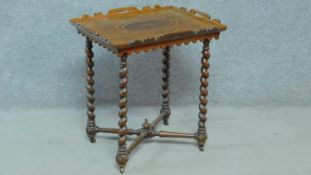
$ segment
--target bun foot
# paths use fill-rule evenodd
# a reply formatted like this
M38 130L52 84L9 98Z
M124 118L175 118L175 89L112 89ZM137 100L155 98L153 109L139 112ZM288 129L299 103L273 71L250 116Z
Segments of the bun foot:
M199 149L202 153L204 150L204 146L199 146Z
M92 143L96 143L96 139L94 138L90 138L90 142Z
M124 166L120 166L120 173L123 174L125 170Z
M169 126L169 123L167 119L164 119L163 122L163 124L167 126L168 124Z

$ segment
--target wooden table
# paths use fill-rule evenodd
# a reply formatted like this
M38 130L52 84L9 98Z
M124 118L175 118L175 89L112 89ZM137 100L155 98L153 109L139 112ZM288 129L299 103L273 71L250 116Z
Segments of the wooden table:
M193 9L189 11L183 7L179 8L171 6L161 6L157 5L152 8L144 6L141 10L134 7L128 7L109 10L108 14L96 13L92 16L84 15L79 18L70 19L70 21L76 28L79 33L86 38L86 45L85 49L87 70L87 113L88 119L87 121L86 132L92 143L95 143L95 136L98 132L119 134L118 147L118 151L116 157L116 161L120 168L120 172L124 173L124 168L128 161L129 155L137 145L141 143L143 139L153 137L192 138L196 140L201 151L202 151L207 138L206 128L207 112L208 79L209 75L208 71L210 54L209 49L209 43L213 38L218 39L221 31L226 30L226 25L221 24L219 20L213 19L207 14ZM203 48L201 62L200 94L199 99L198 130L194 133L187 133L163 131L159 131L155 130L158 123L163 120L164 125L168 125L168 121L171 111L169 104L170 48L175 45L187 44L198 41L203 42ZM127 114L128 74L127 57L134 52L137 53L144 51L154 50L159 48L163 49L163 57L162 94L163 100L159 116L151 122L145 120L140 129L131 129L127 128ZM94 63L92 59L94 55L92 51L93 43L96 43L114 53L120 58L120 81L119 85L120 91L119 95L120 99L118 104L120 109L119 114L119 128L103 128L99 127L95 124L94 87L94 73L93 69ZM132 144L127 147L126 142L128 135L138 135Z

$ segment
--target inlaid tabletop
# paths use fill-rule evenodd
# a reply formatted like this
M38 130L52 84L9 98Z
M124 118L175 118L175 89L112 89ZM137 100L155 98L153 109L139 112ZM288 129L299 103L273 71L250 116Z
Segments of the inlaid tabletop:
M92 16L86 15L81 16L83 17L70 19L70 22L77 28L78 32L87 37L96 43L108 48L110 50L119 54L127 53L129 54L134 51L138 53L142 50L146 51L152 49L163 48L167 46L178 45L185 43L194 42L205 39L218 38L220 32L226 30L226 25L220 23L219 20L213 19L207 14L193 9L188 11L187 9L170 6L161 7L157 4L154 8L144 6L141 10L134 7L128 7L115 9L111 10L105 15L101 13L96 13Z

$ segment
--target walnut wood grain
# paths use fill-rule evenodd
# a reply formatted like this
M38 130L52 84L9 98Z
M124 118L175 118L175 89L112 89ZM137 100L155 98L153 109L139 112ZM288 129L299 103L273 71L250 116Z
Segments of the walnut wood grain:
M179 8L171 6L161 6L157 5L152 8L150 7L143 7L141 10L134 7L128 7L110 10L106 15L99 12L91 16L87 15L83 15L82 17L70 19L70 21L77 29L79 33L90 38L95 42L112 51L120 56L125 53L130 54L134 52L138 53L142 51L147 51L151 49L164 48L167 46L179 45L206 39L211 37L218 38L220 32L226 30L226 25L220 23L220 21L216 19L212 19L209 15L193 9L189 10L183 7Z

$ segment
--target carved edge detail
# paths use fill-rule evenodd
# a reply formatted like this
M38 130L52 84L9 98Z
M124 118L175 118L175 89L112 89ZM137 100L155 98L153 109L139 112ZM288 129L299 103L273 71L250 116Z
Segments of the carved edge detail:
M142 9L138 9L138 8L132 6L119 8L111 9L109 10L107 14L103 14L102 12L96 12L92 15L85 14L80 17L70 19L71 24L72 23L77 23L85 21L96 18L110 18L108 19L127 17L127 16L143 14L150 12L154 12L163 10L172 9L180 11L189 15L195 16L195 17L203 19L206 18L215 22L219 24L221 22L217 19L211 19L211 16L208 14L194 9L186 10L188 9L184 7L166 6L161 6L157 4L153 7L147 6L142 7Z
M183 7L178 8L173 6L164 6L156 5L152 8L147 5L140 10L135 7L127 7L115 9L111 9L106 15L100 12L94 13L94 15L90 16L86 14L79 18L70 19L70 23L76 27L78 32L83 36L89 37L92 41L114 53L118 53L118 57L124 55L125 53L129 55L133 53L133 52L138 53L142 51L148 52L150 49L155 50L159 48L164 48L168 45L171 46L175 45L188 44L192 41L194 43L199 40L201 41L210 37L206 35L212 35L212 39L213 38L218 39L220 32L226 30L227 26L220 23L220 20L216 19L211 19L210 15L200 11L194 9L188 10ZM80 23L86 20L89 20L93 18L118 18L124 16L125 14L130 15L135 15L152 11L164 10L165 9L172 9L185 12L187 14L200 20L207 20L212 23L221 25L222 29L217 28L217 27L209 29L201 29L197 31L192 31L184 33L176 34L172 35L172 34L163 35L158 37L132 41L125 46L116 46L112 45L110 41L106 38L96 33L89 32L86 28L82 27ZM186 36L191 39L182 39Z

